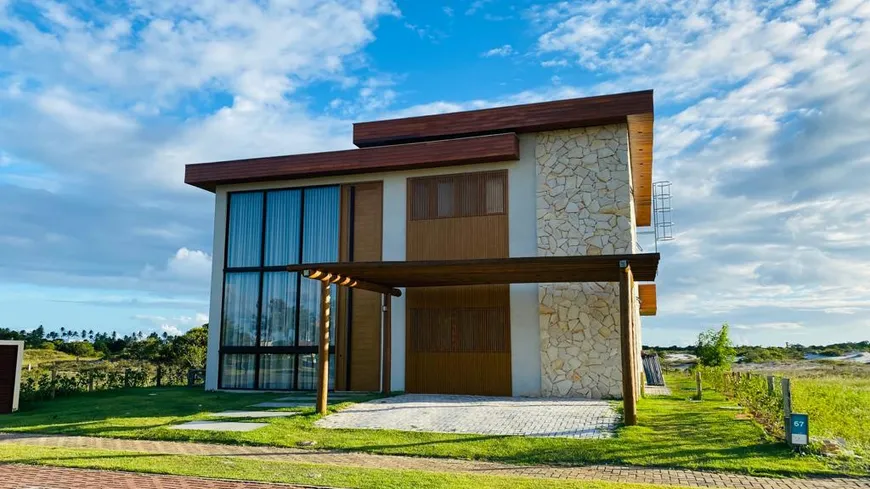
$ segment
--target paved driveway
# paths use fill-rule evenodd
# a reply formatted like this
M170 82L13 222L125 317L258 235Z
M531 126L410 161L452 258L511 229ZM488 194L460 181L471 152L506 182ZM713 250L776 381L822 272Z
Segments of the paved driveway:
M342 411L319 420L316 425L323 428L388 429L409 431L500 435L518 435L539 437L592 438L605 438L611 436L620 418L608 402L582 399L526 398L410 394L356 404Z

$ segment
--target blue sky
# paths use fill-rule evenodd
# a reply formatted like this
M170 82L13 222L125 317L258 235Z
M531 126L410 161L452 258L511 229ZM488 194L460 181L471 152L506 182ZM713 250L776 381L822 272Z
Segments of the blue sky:
M33 328L179 332L207 320L213 204L212 194L182 185L184 163L349 148L351 122L652 88L656 99L655 180L672 180L677 239L662 246L658 316L644 321L645 344L691 343L700 330L728 321L740 343L821 343L870 339L870 229L868 225L870 174L870 3L852 0L812 1L539 2L459 1L440 3L373 0L174 1L158 0L121 2L0 0L0 327Z

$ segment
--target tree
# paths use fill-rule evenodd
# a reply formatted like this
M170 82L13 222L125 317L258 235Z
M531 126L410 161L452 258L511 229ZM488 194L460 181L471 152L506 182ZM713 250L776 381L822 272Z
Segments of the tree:
M169 349L172 362L186 368L195 368L200 369L205 367L208 335L207 324L205 326L192 328L183 335L179 336L173 338Z
M726 322L718 331L713 328L699 334L696 352L701 365L718 367L727 366L734 362L736 351L729 337L729 327Z

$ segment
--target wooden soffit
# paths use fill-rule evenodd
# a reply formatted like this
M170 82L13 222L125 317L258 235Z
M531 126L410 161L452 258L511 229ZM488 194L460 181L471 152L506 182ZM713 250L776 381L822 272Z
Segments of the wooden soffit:
M436 167L519 160L519 142L515 133L505 133L494 135L462 138L350 150L303 154L185 165L185 183L213 192L218 185L282 180L388 171L397 171Z
M357 282L384 288L384 292L398 287L432 287L443 286L530 283L599 282L619 282L622 265L630 266L636 281L650 282L655 280L660 256L657 252L645 254L555 257L505 258L466 260L351 262L290 265L287 270L291 272L301 272L307 276L322 277L326 276L339 277L341 285Z
M638 292L640 304L640 316L655 316L657 311L657 305L656 284L638 284Z
M652 191L653 143L653 130L654 118L652 112L638 114L627 115L627 122L632 179L633 197L635 205L637 226L650 226L652 222Z

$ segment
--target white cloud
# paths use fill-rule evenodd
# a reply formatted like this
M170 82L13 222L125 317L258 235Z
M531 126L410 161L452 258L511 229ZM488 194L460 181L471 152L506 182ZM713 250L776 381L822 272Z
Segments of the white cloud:
M506 44L499 47L491 49L481 54L481 56L486 57L506 57L511 55L515 52L510 44Z
M168 260L166 268L167 273L182 279L190 279L199 280L208 279L211 273L212 259L210 255L205 252L198 250L190 250L186 248L180 248L173 257Z
M160 326L162 331L172 336L181 336L184 332L174 325L164 324Z
M772 322L770 323L742 324L733 325L734 328L742 330L768 329L769 330L796 330L803 329L803 325L795 322Z

